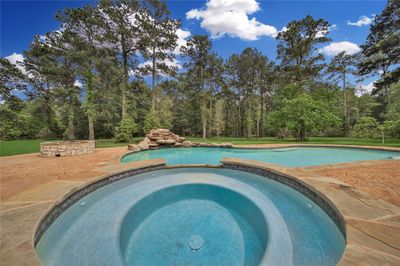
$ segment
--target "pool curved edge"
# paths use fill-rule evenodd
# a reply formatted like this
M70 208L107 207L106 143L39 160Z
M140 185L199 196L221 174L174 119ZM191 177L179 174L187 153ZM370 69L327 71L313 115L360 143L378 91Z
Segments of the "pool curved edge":
M247 172L252 172L264 177L271 178L302 193L313 201L322 208L325 213L334 221L343 235L346 243L347 243L345 220L339 210L330 199L317 189L293 176L285 174L282 169L278 170L269 164L246 160L232 159L226 158L221 161L222 165L194 165L196 166L182 165L166 166L165 161L161 159L155 159L142 161L140 165L115 173L99 177L73 189L58 200L52 205L48 209L40 218L35 227L33 238L34 248L36 248L37 244L44 233L50 226L64 211L83 197L106 185L130 176L146 172L164 169L185 168L189 167L224 168L230 168ZM40 262L40 260L35 249L35 255ZM346 251L347 245L346 246L342 258Z
M152 159L150 160L144 160L132 167L127 169L100 176L72 189L67 193L63 195L52 204L49 207L41 216L34 227L34 233L32 237L33 241L32 241L36 257L39 259L36 253L36 246L43 234L50 226L64 211L85 196L104 186L127 177L138 174L163 169L167 166L163 159Z
M251 149L260 150L264 149L266 150L288 148L301 148L301 147L305 148L309 147L320 148L336 148L370 150L389 151L400 152L400 147L375 146L354 145L348 144L349 145L339 144L254 144L250 145L242 144L237 144L232 147L206 146L209 148L213 148L236 149ZM119 162L122 163L122 159L127 156L131 154L138 153L133 151L128 151L124 153L119 157ZM194 164L193 167L200 166L205 166L198 164ZM197 147L201 148L201 146L193 146L192 148L197 148ZM167 149L170 147L165 147L161 149ZM178 148L186 149L186 147L180 147ZM177 148L176 146L171 148Z
M344 218L340 211L331 199L330 199L319 190L311 185L291 175L289 175L279 170L281 167L268 163L258 162L260 161L242 159L232 158L225 158L221 161L223 169L224 168L248 172L272 179L299 192L310 199L320 207L330 218L336 225L347 243L347 235L345 219Z

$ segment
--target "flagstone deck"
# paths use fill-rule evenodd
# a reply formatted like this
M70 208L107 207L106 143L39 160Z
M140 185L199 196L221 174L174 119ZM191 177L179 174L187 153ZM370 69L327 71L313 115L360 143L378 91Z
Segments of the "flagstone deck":
M312 167L290 168L253 161L235 160L240 163L281 172L299 179L312 186L325 195L337 206L345 219L348 239L345 253L341 261L341 265L400 265L400 160L387 160L346 163ZM0 236L0 265L41 265L34 251L32 241L35 228L39 219L54 202L72 189L83 185L100 176L128 169L160 163L159 159L124 164L120 164L119 159L126 151L125 147L97 149L95 153L70 157L42 158L35 154L20 155L0 158L1 185ZM277 147L277 145L260 145L259 147Z

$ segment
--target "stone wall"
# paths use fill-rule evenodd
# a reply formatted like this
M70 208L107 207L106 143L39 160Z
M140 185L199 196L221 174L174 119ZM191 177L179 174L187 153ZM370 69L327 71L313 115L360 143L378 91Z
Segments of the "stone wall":
M40 144L40 156L45 157L58 157L78 155L82 154L91 153L95 152L95 141L86 140L88 141L71 141L49 142L45 142Z

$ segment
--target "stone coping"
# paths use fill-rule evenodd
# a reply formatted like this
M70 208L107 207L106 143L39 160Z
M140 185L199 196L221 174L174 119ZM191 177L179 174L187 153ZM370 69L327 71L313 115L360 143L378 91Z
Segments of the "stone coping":
M144 160L141 165L96 178L78 187L71 189L68 193L64 195L49 207L47 211L43 214L37 223L33 238L34 249L43 234L58 217L68 208L85 196L104 186L130 176L140 174L146 172L164 169L189 168L193 167L202 168L227 168L254 173L275 180L300 192L312 200L324 210L331 219L335 222L346 240L346 231L343 217L333 203L325 196L320 192L311 186L303 182L276 169L281 169L278 165L266 164L261 168L257 161L252 162L247 160L230 159L228 158L221 161L222 165L201 165L197 164L193 165L180 165L166 166L165 161L161 159Z
M302 147L311 147L334 148L341 148L362 149L378 150L387 151L395 151L400 152L400 147L378 146L359 145L347 144L309 144L295 143L293 144L238 144L234 145L233 148L244 149L277 149L281 148Z
M92 143L96 141L94 140L70 140L68 141L53 141L55 142L49 141L45 142L41 142L40 145L47 145L51 144L58 145L67 144L74 143L72 144L87 143Z
M282 169L278 166L277 168L274 164L266 163L268 164L259 163L259 161L231 158L225 158L221 160L222 167L237 170L244 171L252 173L272 179L299 192L316 203L331 219L336 225L346 240L346 231L345 222L343 216L333 202L326 196L314 187L299 179L276 169Z
M143 160L141 164L132 168L119 171L93 179L82 185L74 188L53 203L37 222L36 229L33 236L34 249L43 234L58 217L68 208L85 196L104 186L130 176L146 172L165 168L165 161L161 159L153 159L151 160Z
M339 265L400 265L400 205L383 196L389 193L388 197L396 197L399 188L400 172L400 160L374 160L363 162L357 161L348 163L307 167L290 168L263 162L251 162L300 179L321 192L333 202L343 215L346 223L347 245ZM14 193L12 198L5 198L1 203L1 253L0 264L11 265L41 265L33 247L33 236L39 219L60 196L65 194L73 187L78 187L98 176L138 167L147 161L140 161L121 164L119 158L125 151L124 147L96 149L96 153L82 155L74 157L64 157L57 159L43 160L35 154L27 154L5 157L1 164L1 185L5 188L12 186L20 186L19 181L23 183L29 173L26 169L31 169L35 182ZM290 145L264 144L258 144L259 148L276 147L287 147ZM47 173L41 170L50 163L55 170ZM54 178L41 179L40 176L50 176ZM344 148L354 148L345 144ZM370 147L377 149L388 147ZM165 168L174 168L173 164ZM38 167L29 168L33 164Z
M380 222L386 219L396 219L393 217L399 217L399 208L392 205L386 205L379 199L371 199L369 203L358 192L352 191L344 182L343 184L334 179L314 176L311 173L309 178L305 177L302 169L291 169L269 163L250 160L231 158L225 158L221 161L224 167L232 169L245 171L268 177L295 189L310 198L326 212L336 224L345 237L346 242L346 246L338 265L400 265L400 241L393 245L393 239L398 238L398 235L391 238L390 234L395 234L400 232L400 227L395 221L392 227L386 225ZM336 192L332 193L331 189L336 186L343 186L344 190L350 189L351 191L350 196L342 200L343 195L340 195ZM362 202L359 209L353 210L354 206L358 201ZM381 215L387 210L391 211L393 215ZM329 179L319 181L318 179Z
M226 147L210 146L204 147L200 146L184 147L162 147L158 149L180 148L184 149L189 148L216 148L237 149L267 149L265 150L274 149L289 148L304 147L337 148L360 149L375 150L400 152L400 147L373 146L356 145L332 144L234 144L233 147ZM132 151L128 151L120 156L120 163L124 157L131 154L143 152L142 151L136 152Z

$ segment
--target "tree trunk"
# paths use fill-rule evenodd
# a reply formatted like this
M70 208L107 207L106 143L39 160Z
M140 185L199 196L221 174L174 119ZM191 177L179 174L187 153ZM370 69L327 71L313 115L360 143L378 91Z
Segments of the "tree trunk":
M346 74L344 71L343 76L343 106L344 124L344 134L346 138L349 134L349 127L347 111L347 97L346 80Z
M305 141L306 139L306 130L304 125L302 125L299 132L298 140L301 141Z
M388 109L389 110L390 110L390 106L391 104L389 90L387 86L385 86L385 93L387 97Z
M203 122L202 125L203 123L202 128L202 134L204 141L206 138L206 123Z
M261 123L261 134L260 134L262 138L264 135L264 90L265 89L261 88L260 99L260 108L261 112L260 117L261 115L260 119Z
M89 133L89 140L94 140L94 134L93 119L92 115L89 111L88 115L88 119Z
M89 73L86 78L87 91L86 92L87 110L88 120L89 136L89 140L94 140L94 135L93 116L93 111L94 113L93 106L93 97L92 84L92 80L91 73Z
M126 95L128 88L128 81L129 77L128 68L128 56L126 52L124 50L122 54L123 55L123 59L124 75L124 83L121 90L122 98L121 96L122 103L121 101L122 113L122 118L123 120L126 116Z
M247 131L248 139L250 140L252 136L252 131L250 123L248 126L247 124Z
M260 136L260 118L257 114L256 127L257 140Z
M389 90L387 86L385 86L385 93L387 100L387 109L390 110L390 106L391 104ZM384 68L383 66L382 73L381 77L385 77L386 75L387 70L385 66Z
M155 49L155 45L153 45L152 63L152 111L156 110L155 109L155 89L156 83L155 85L156 71L156 62Z
M75 135L74 116L74 105L72 96L70 96L69 98L69 102L68 119L68 125L64 135L64 138L67 140L73 140L75 139Z
M225 123L224 136L226 137L228 134L228 129L229 113L229 107L228 102L225 110Z

